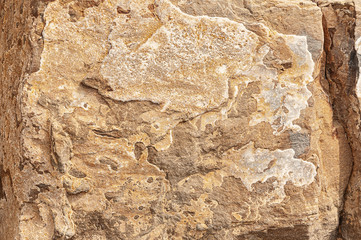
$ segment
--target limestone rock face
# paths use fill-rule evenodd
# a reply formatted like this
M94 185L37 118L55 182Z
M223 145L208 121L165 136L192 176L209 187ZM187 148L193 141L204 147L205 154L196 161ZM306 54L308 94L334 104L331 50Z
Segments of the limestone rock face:
M360 3L356 1L265 0L132 0L36 0L12 3L0 0L0 91L0 177L0 239L80 239L293 239L361 239L361 208L359 203L361 168L360 118L358 77Z

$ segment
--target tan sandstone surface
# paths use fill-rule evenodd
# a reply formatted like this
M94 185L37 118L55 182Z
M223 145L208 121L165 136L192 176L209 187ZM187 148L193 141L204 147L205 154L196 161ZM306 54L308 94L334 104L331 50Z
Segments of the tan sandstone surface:
M0 0L0 240L21 240L72 239L77 240L138 239L240 239L248 240L273 239L305 240L361 239L361 164L360 109L361 87L358 74L361 51L361 1L235 0Z

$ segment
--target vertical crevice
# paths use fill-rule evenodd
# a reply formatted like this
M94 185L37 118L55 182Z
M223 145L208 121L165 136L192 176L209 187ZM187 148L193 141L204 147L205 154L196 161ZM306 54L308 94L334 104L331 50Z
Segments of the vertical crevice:
M3 188L2 179L3 179L1 175L0 178L0 201L2 199L6 199L6 195Z
M42 49L42 45L41 32L43 23L38 15L42 14L45 4L51 0L45 0L39 1L35 0L27 1L22 0L16 1L0 0L0 150L0 198L1 202L0 221L0 239L19 239L20 235L21 209L23 206L21 197L17 194L26 184L25 178L19 171L19 165L22 161L24 155L22 151L22 124L23 122L21 110L21 95L23 91L23 85L28 75L37 69L40 61L37 57L40 53Z
M8 178L10 182L11 187L13 187L11 176L9 171L4 171L3 165L1 163L0 166L0 200L3 199L7 200L7 198L5 190L3 184L3 180L4 182L6 178Z
M324 43L324 51L325 55L324 64L324 76L322 80L322 85L329 98L333 111L333 120L338 122L343 126L349 146L352 152L353 164L348 183L343 195L343 203L341 207L338 232L340 237L345 237L344 228L348 214L345 205L351 191L352 181L355 175L355 171L358 167L358 161L361 157L361 143L359 135L360 123L360 114L359 101L356 92L356 87L358 75L358 61L355 46L355 36L356 14L354 3L324 3L319 5L322 11L323 17ZM352 238L343 238L347 240Z

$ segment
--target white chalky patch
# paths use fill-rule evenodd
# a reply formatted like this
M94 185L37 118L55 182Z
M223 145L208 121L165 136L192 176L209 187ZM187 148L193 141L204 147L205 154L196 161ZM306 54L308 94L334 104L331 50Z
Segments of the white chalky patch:
M284 35L275 33L263 25L264 31L270 35L283 38L293 53L293 67L278 75L276 70L266 67L263 63L263 59L270 49L267 44L261 42L256 34L246 29L243 24L225 18L202 16L195 17L185 14L167 0L157 0L157 12L161 22L160 26L144 43L134 50L128 49L121 36L122 24L115 25L109 37L112 47L102 66L101 73L115 91L104 93L114 99L123 101L140 100L145 100L163 104L167 110L182 112L190 116L195 116L218 107L229 100L229 80L238 76L244 76L241 81L261 81L261 93L252 95L257 99L257 111L253 114L250 123L251 127L264 121L269 122L274 129L274 134L278 134L288 129L299 130L299 126L292 124L299 117L301 110L307 108L307 101L311 94L306 85L313 80L312 75L314 65L311 54L307 49L307 39L303 36Z
M309 185L313 182L317 173L315 165L301 159L294 158L295 153L293 149L278 150L272 151L267 149L255 148L253 141L239 150L232 150L228 153L233 162L230 166L230 171L234 177L240 178L249 191L253 191L252 184L259 182L263 183L274 176L276 180L272 183L274 188L273 193L281 199L285 197L284 187L287 182L290 182L298 187Z
M257 35L246 29L244 25L225 18L195 17L182 13L179 9L165 0L157 1L158 7L158 12L162 25L149 39L135 51L128 51L116 32L119 30L115 26L109 38L113 46L103 64L101 72L115 91L107 93L111 98L124 101L135 100L147 100L159 103L166 103L167 109L185 112L193 116L219 106L228 100L228 79L237 72L244 72L251 67L255 51L259 41Z
M311 53L308 51L307 40L306 36L299 36L283 35L288 45L293 52L293 64L292 68L285 70L285 72L276 76L268 74L269 78L266 78L262 81L261 94L254 94L257 101L257 112L251 115L253 117L250 123L251 127L261 122L269 122L274 130L273 134L278 135L284 131L290 129L298 131L301 128L297 125L293 124L293 121L299 118L302 110L308 106L308 100L312 95L307 86L313 79L312 75L314 68L314 64Z

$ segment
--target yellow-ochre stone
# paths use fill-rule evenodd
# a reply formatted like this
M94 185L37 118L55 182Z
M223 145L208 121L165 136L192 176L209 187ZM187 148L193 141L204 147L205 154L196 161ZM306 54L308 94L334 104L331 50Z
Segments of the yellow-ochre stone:
M243 0L62 0L0 1L0 240L49 240L54 239L95 240L128 239L132 240L161 239L241 239L304 240L361 239L361 213L359 183L361 169L360 112L359 99L361 92L359 76L361 50L360 11L361 2L357 0Z

